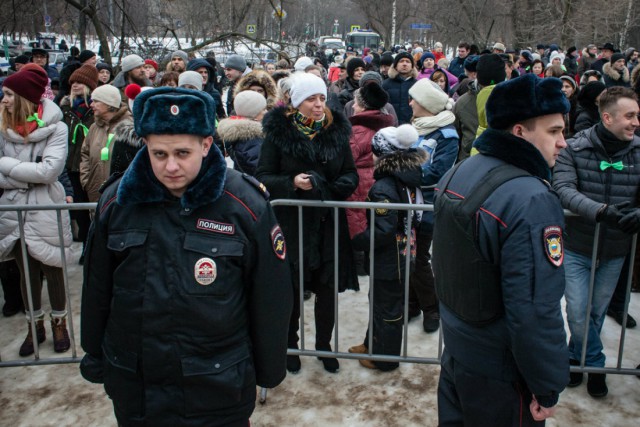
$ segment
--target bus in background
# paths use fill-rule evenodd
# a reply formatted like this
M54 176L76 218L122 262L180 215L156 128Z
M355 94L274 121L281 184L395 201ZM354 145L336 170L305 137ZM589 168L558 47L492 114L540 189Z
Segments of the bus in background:
M347 46L351 45L356 50L361 53L364 47L368 47L375 51L379 47L380 43L380 35L374 32L365 30L348 32L345 38L345 42Z

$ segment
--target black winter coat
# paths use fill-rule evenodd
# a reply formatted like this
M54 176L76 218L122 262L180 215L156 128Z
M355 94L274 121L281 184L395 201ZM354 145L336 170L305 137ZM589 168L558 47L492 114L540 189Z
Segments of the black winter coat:
M367 214L367 229L353 238L354 249L364 251L367 255L364 266L366 271L370 269L369 254L372 229L374 230L374 279L403 282L406 270L407 243L410 243L410 257L415 259L415 230L420 222L416 213L411 220L411 233L408 229L407 211L398 211L381 208L376 210L375 223L372 227L370 215ZM368 194L367 201L371 202L415 204L415 193L420 190L422 174L422 164L427 161L427 153L421 149L410 149L405 151L400 151L386 155L378 159L374 172L375 182ZM412 195L412 201L409 201L408 190Z
M286 260L286 246L272 210L263 193L240 174L228 169L219 150L211 149L197 177L180 199L171 196L155 177L151 169L148 152L144 146L121 180L107 186L98 204L85 255L81 321L82 346L87 354L80 365L83 376L91 382L104 382L105 390L112 400L119 426L218 426L248 419L254 409L257 385L270 388L278 385L286 375L286 339L292 304L292 291L289 264Z
M627 147L611 157L607 154L594 126L587 130L577 133L574 138L567 141L567 147L562 150L554 168L553 185L560 197L563 207L581 216L567 218L566 239L566 249L585 255L591 256L595 232L596 215L604 204L617 204L629 201L633 207L638 207L637 196L640 183L640 137L634 137ZM606 259L626 256L630 250L631 236L616 228L612 228L603 223L601 227L599 257ZM622 160L624 168L620 171L610 167L603 171L599 166L602 161L614 163Z
M389 71L389 78L383 82L382 86L387 92L389 96L389 103L392 104L396 112L398 118L398 122L400 125L409 123L413 114L413 111L409 104L409 90L416 82L417 71L414 68L412 77L405 79L398 74L396 70L392 67Z
M359 180L349 144L351 125L341 113L332 111L333 123L322 129L311 139L299 131L285 107L279 107L269 112L263 120L264 140L255 177L265 185L272 199L285 199L343 201L352 194L357 187ZM333 208L303 208L304 266L305 279L309 279L312 275L320 283L333 286L334 240L334 222L339 220L339 290L357 289L358 285L345 211L341 208L336 219L333 214ZM294 269L294 281L300 264L299 257L298 209L294 207L275 207L274 211L282 228L288 245L289 259ZM312 175L316 186L311 190L303 191L293 187L294 177L302 172Z

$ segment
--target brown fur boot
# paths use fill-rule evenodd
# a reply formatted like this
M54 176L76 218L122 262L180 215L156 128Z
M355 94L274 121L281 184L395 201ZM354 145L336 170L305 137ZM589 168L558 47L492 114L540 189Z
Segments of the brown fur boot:
M66 325L66 317L52 317L51 322L52 331L53 335L54 347L54 351L58 353L66 352L70 347L70 340L68 332Z
M28 321L27 325L28 327L28 334L20 348L19 355L23 357L31 355L34 353L34 346L31 325ZM38 344L40 344L45 341L46 337L44 325L44 321L41 319L37 319L35 324L36 328L36 332Z

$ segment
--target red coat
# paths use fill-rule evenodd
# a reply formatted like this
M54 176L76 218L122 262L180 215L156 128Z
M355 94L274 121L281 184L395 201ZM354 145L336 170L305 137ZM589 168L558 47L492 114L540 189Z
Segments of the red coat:
M359 185L347 201L365 201L367 197L368 193L374 182L373 176L374 164L373 156L371 148L371 142L373 137L378 130L386 127L393 126L394 118L392 115L385 114L378 110L368 110L350 117L349 119L352 125L352 133L349 142L359 177ZM350 238L364 231L367 227L367 210L363 209L347 209L346 211L349 228Z

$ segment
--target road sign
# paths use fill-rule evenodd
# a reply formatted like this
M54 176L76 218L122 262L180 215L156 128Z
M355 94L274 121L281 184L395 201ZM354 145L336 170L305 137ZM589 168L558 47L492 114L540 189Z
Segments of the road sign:
M255 34L256 32L256 25L254 24L248 24L246 27L246 33L249 34Z
M350 28L350 32L352 32L357 31L361 29L361 26L359 25L351 25Z
M432 29L432 24L427 24L420 23L416 24L411 24L411 29Z
M51 25L51 17L49 15L45 15L44 18L45 23L45 27L50 27Z

